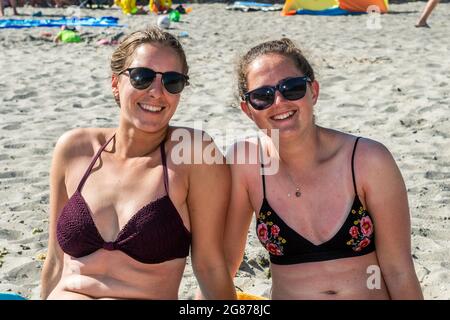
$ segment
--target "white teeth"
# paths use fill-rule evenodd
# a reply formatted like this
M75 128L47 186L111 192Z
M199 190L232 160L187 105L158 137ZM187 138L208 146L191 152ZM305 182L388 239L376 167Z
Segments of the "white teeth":
M162 110L164 108L162 107L154 106L140 103L139 105L142 109L152 112L158 112Z
M287 118L291 116L296 112L294 111L290 111L273 117L272 118L276 120L282 120Z

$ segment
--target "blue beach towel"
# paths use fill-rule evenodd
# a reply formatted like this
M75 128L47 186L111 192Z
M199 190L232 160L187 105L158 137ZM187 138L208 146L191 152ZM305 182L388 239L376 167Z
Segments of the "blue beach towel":
M301 9L297 10L296 14L301 15L310 15L325 16L329 16L350 15L355 15L366 14L366 12L352 12L342 9L338 7L334 7L336 8L331 8L318 11L313 10Z
M27 299L17 294L13 293L0 293L0 300L27 300Z
M268 7L272 6L272 4L266 3L262 3L247 1L236 1L235 0L234 5L240 6L238 5L245 6L255 6L264 7Z
M226 7L227 10L237 10L245 12L252 11L277 11L282 10L282 5L278 4L258 3L259 2L245 1L236 1L231 5Z
M107 17L95 18L91 17L75 18L47 19L4 19L0 20L0 29L5 28L20 28L43 27L61 27L62 25L71 26L79 26L102 27L124 27L125 25L118 24L118 18L109 16Z

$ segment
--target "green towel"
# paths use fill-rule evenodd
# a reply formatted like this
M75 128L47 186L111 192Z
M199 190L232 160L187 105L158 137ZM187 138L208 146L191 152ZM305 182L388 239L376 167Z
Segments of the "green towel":
M57 37L61 39L62 42L67 43L74 43L81 42L81 38L80 37L75 31L69 30L61 30L57 35Z

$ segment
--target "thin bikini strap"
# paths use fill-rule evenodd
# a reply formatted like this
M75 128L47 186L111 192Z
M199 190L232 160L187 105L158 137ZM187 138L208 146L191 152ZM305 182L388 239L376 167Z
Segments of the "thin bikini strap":
M356 141L355 142L353 150L351 163L352 175L353 183L355 194L356 197L357 195L357 191L355 178L354 169L354 158L357 144L360 137L357 137Z
M167 195L169 195L169 190L168 173L166 161L165 146L164 147L165 139L161 142L160 147L161 155L161 159L163 167L164 177L164 184Z
M109 143L115 136L115 134L113 134L113 136L104 143L98 151L97 153L92 160L89 166L81 180L77 189L78 192L81 192L82 189L92 169L95 164L101 153L106 147Z
M266 192L265 181L264 166L263 159L262 144L260 139L258 136L258 147L260 155L261 173L262 179L263 193L263 197L266 198Z

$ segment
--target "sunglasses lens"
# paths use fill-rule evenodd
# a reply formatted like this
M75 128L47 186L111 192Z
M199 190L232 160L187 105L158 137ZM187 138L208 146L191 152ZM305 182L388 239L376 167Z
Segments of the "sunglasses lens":
M285 81L280 87L280 91L282 94L285 99L292 101L300 99L304 97L306 93L307 83L305 79L303 78L293 78Z
M162 79L165 88L169 93L173 94L177 94L181 92L186 84L186 80L185 76L179 73L175 72L167 72L163 74Z
M130 71L130 81L133 87L140 90L148 88L151 84L155 78L156 74L153 70L145 68L136 68L131 70Z
M255 90L249 93L249 101L250 103L253 107L254 108L258 110L262 110L268 108L274 101L274 91L272 88L268 87L263 87Z

